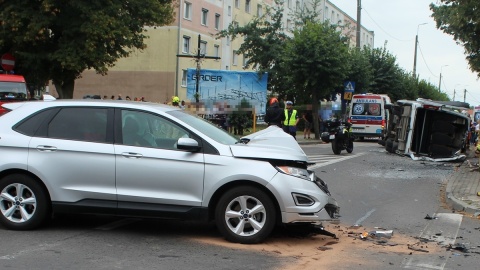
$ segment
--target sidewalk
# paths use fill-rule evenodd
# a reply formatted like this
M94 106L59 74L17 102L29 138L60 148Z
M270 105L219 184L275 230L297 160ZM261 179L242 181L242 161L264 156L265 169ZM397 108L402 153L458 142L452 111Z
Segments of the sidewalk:
M479 163L479 159L474 157L474 149L472 145L469 151L466 152L467 158L463 163L459 164L455 171L449 176L445 192L447 204L457 211L463 211L472 214L480 214L480 198L477 194L480 190L480 172L477 165ZM478 170L472 171L475 167Z

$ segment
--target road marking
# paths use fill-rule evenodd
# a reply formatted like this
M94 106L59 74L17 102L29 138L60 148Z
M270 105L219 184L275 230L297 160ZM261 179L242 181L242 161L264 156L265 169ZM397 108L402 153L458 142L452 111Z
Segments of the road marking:
M97 230L102 230L106 231L111 230L124 226L140 221L142 219L128 218L127 219L123 219L110 223L94 228Z
M373 209L368 212L362 217L355 222L355 225L360 225L372 214L377 210L375 209Z
M346 154L345 156L341 155L330 155L332 154L324 155L309 155L308 157L310 162L314 162L317 164L308 167L309 170L312 170L321 167L329 165L335 163L347 160L353 158L365 155L367 153L365 152L361 153L353 154Z
M454 245L459 229L461 225L463 216L459 214L449 213L439 213L434 216L438 219L430 220L420 236L422 238L434 241L443 246L448 245ZM409 269L428 269L443 270L449 257L445 250L445 256L427 256L414 254L403 262L401 267ZM437 236L438 233L441 233L441 236Z

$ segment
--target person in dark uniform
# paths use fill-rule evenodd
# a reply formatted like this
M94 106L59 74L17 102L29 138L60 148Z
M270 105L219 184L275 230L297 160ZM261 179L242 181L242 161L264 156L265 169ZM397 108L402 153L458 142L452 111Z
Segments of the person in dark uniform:
M282 128L282 124L284 120L284 111L279 105L277 98L272 98L269 103L270 107L267 109L264 121L270 126L275 125Z

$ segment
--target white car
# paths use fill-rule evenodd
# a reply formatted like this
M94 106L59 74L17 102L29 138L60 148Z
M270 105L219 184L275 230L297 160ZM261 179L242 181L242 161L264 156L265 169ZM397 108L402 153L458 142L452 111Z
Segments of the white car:
M325 183L307 169L308 158L294 139L279 128L272 127L239 140L201 118L171 106L141 102L90 100L58 100L54 102L22 102L3 105L9 112L0 117L0 223L8 229L25 230L38 227L54 212L87 214L96 213L126 216L188 219L215 220L219 230L227 240L242 243L257 243L264 240L278 223L315 223L335 219L339 208L336 202L331 196Z

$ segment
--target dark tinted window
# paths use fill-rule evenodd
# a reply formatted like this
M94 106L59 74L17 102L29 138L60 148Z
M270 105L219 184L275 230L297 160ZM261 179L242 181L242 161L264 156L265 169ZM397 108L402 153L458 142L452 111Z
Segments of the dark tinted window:
M34 136L35 133L44 120L50 117L54 112L54 110L46 110L41 112L40 112L28 117L28 118L24 120L15 126L13 129L18 132L29 136Z
M62 108L59 112L52 120L49 124L47 136L51 138L67 139L72 140L98 142L106 142L107 126L107 109L101 108Z

